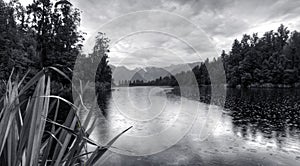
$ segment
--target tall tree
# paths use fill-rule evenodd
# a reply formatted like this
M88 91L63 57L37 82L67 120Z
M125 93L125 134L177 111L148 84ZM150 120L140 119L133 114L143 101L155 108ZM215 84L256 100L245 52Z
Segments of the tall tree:
M70 2L66 0L62 0L58 1L54 4L49 0L36 0L27 7L27 27L35 32L33 35L36 39L37 43L37 52L40 58L40 67L51 66L59 64L71 69L72 69L76 58L79 53L79 45L83 38L82 33L77 29L80 24L80 11L72 6ZM67 70L64 72L68 72Z

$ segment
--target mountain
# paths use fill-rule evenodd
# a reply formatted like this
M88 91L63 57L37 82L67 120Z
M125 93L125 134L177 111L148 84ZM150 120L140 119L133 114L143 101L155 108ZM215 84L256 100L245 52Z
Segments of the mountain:
M164 77L170 74L169 72L162 68L152 67L147 67L143 70L139 70L138 72L144 79L148 81L156 79L160 77Z
M193 62L195 63L182 64L174 65L170 65L170 66L163 68L168 71L172 74L174 75L181 72L184 72L192 70L193 68L201 64L201 62Z
M129 69L124 66L116 66L110 65L113 74L112 75L115 84L117 84L117 85L123 81L128 80L134 81L135 80L151 81L160 77L164 77L171 74L174 75L181 72L184 72L192 70L195 66L200 65L201 62L195 62L197 63L180 64L176 65L172 65L165 67L162 68L156 67L136 68L132 70Z
M148 81L138 72L136 72L130 80L131 81L137 81L135 80L144 81Z
M120 84L121 81L130 80L134 76L136 72L132 70L130 70L123 66L112 66L111 64L112 73L112 77L114 81L114 82L116 85Z

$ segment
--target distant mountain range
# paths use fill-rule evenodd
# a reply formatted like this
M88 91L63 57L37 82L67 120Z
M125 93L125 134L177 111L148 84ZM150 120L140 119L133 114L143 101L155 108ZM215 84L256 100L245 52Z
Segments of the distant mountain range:
M136 68L132 70L129 69L124 66L117 66L109 65L112 69L114 82L117 86L121 81L132 81L137 80L150 81L156 79L160 77L164 77L168 75L174 75L181 72L185 72L190 70L201 63L202 62L195 62L197 63L180 64L176 65L172 65L165 67L159 68L161 67L152 67L140 68Z

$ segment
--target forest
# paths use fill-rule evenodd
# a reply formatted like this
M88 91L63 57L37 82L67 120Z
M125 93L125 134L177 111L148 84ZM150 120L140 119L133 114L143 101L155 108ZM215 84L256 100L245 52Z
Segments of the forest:
M223 52L221 56L224 66L226 72L227 82L230 86L235 86L239 85L244 86L274 85L281 86L295 86L299 87L300 79L299 80L300 68L300 33L296 31L291 32L284 25L280 25L277 31L275 32L271 30L265 33L262 37L258 37L257 33L250 35L245 34L240 41L236 39L233 43L231 51L229 53Z
M92 113L84 104L82 98L83 94L79 94L79 99L72 99L72 79L84 84L76 93L84 93L86 83L93 80L95 84L98 100L105 100L102 91L110 92L112 81L112 71L109 65L108 57L110 41L103 32L99 32L95 39L94 46L90 53L84 54L82 50L85 33L80 31L81 11L73 6L69 0L35 0L27 6L22 6L18 0L13 0L8 3L0 0L0 109L0 160L2 165L94 165L101 157L122 134L129 130L132 126L120 133L105 145L100 145L89 138L95 127L97 118L91 121ZM257 33L250 35L245 34L241 40L235 40L229 52L223 51L220 57L206 60L189 71L163 77L147 82L137 80L126 82L131 86L177 86L182 84L188 86L208 86L212 84L211 77L220 78L225 74L228 87L300 87L300 33L296 31L291 32L282 24L276 31L270 31L259 37ZM86 119L82 120L77 117L77 111L86 111L88 115ZM83 69L73 74L75 62ZM93 146L96 150L87 152L87 146ZM97 70L94 75L91 66L97 66ZM191 78L196 78L194 83Z
M95 58L100 57L101 59L96 76L97 87L100 89L110 89L111 79L111 70L108 64L109 40L104 33L99 33L96 40L93 52L87 55L82 53L81 49L85 33L79 31L80 21L80 10L73 7L71 3L67 1L59 1L53 5L49 0L41 1L43 0L36 1L24 8L18 1L13 1L6 3L1 0L0 27L0 42L2 43L0 47L0 69L1 89L11 74L12 69L14 69L15 76L20 78L26 74L25 83L41 69L48 66L55 66L72 78L72 72L76 58L83 66L93 62ZM272 30L265 33L260 38L257 33L251 35L244 34L241 40L234 40L231 50L228 52L223 51L220 57L209 60L208 59L199 66L197 66L190 71L179 73L173 76L169 76L146 82L136 80L129 83L130 86L151 85L163 85L174 86L178 85L178 81L184 81L185 86L191 84L188 79L193 73L196 78L198 85L210 85L210 75L218 75L225 69L227 85L231 87L241 86L244 87L299 87L300 82L299 78L300 70L300 34L296 31L291 32L284 25L280 25L276 32ZM61 77L57 76L52 82L57 85L68 86L68 81ZM82 79L83 73L77 73L77 77ZM84 75L84 77L89 77L93 80L92 75L88 76ZM212 69L209 75L207 68ZM223 70L219 67L224 66ZM90 69L87 66L85 70Z
M104 33L99 32L95 39L93 50L87 55L82 53L82 49L85 33L79 30L81 18L80 17L81 11L73 6L68 0L51 1L47 0L35 0L25 8L18 0L13 0L8 3L0 0L0 95L0 165L66 165L94 165L116 139L116 138L104 146L98 144L88 138L92 130L93 124L89 127L91 121L78 119L76 112L85 107L83 102L78 102L78 98L72 99L72 80L80 80L84 87L89 80L95 80L98 91L103 90L110 90L111 70L108 64L109 40ZM87 75L86 73L91 73L86 65L95 63L98 59L96 74ZM73 74L75 62L87 70ZM97 148L85 155L88 144ZM83 95L85 89L75 89L79 96Z
M153 86L157 85L162 86L178 86L178 82L184 82L183 85L187 85L196 84L189 81L193 73L197 80L197 85L202 86L211 84L210 75L217 77L221 77L220 73L222 73L225 69L226 78L226 82L229 87L300 87L300 33L296 31L291 32L284 25L280 25L277 31L272 30L264 33L263 37L259 37L257 33L251 35L245 34L241 40L234 40L231 50L228 52L222 51L221 56L210 61L209 59L192 69L192 71L184 72L172 76L168 76L147 82L135 81L128 83L132 86L144 86L146 85ZM223 70L220 66L224 67Z
M80 10L76 8L68 1L63 0L53 3L49 0L36 0L24 8L17 0L6 3L2 0L0 0L0 73L1 84L6 82L14 68L14 73L13 77L21 78L26 74L25 83L39 71L46 67L53 66L58 68L70 78L72 78L72 72L76 59L83 65L93 62L94 58L101 57L101 62L98 67L98 73L96 77L96 81L99 86L110 88L111 76L111 71L108 65L108 58L107 54L109 41L104 33L100 33L95 39L95 44L94 48L90 54L86 55L82 53L82 45L85 33L79 30L80 22ZM53 93L57 94L64 93L54 87L65 86L64 90L70 88L70 83L65 78L53 73L51 73L55 79L52 79L53 88ZM83 74L78 72L78 77ZM2 85L1 88L5 87Z

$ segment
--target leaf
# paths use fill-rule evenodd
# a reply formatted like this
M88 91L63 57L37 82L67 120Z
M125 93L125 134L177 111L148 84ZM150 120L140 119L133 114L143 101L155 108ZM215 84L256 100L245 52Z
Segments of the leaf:
M19 83L18 85L19 89L21 85L27 76L29 74L30 70L28 70L23 77Z
M51 137L57 141L57 144L58 142L60 146L64 146L63 145L56 136L52 133L48 131L45 131L45 133L49 134ZM49 144L48 147L51 147L51 144Z
M3 110L3 116L0 120L0 153L1 155L6 141L6 139L7 137L11 128L11 126L14 120L16 112L17 112L20 105L19 103L15 103L16 99L16 96L18 96L17 89L17 85L14 85L14 87L8 89L11 89L11 92L9 92L10 96L9 97L10 102L6 104L10 104L9 107L3 107L5 108L0 111L2 112Z
M58 157L57 157L54 165L57 166L59 165L68 146L71 138L71 135L67 135L63 144L63 146L59 152ZM74 128L77 122L77 118L74 117L72 121L71 128Z
M56 9L58 5L63 5L64 4L72 6L72 5L69 1L65 0L61 0L61 1L56 2L54 6Z
M64 73L60 70L55 67L48 67L51 69L55 71L64 77L69 81L70 81L71 84L72 80Z
M102 156L108 149L109 148L98 147L94 152L87 162L86 166L87 164L87 166L91 166L95 164ZM119 137L132 128L134 126L132 126L130 127L122 132L122 133L119 134L110 141L107 143L106 147L110 147Z
M42 154L43 154L41 165L46 165L46 164L48 157L49 154L52 146L53 146L53 138L51 137L49 141L49 144L46 149ZM54 121L56 121L59 108L60 104L60 100L54 100L57 101L54 118ZM51 132L51 133L55 133L56 135L58 132L56 133L55 130L55 125L52 125ZM62 143L58 140L57 142L60 142L62 147Z
M36 165L37 159L37 158L39 155L39 153L35 153L40 151L37 149L39 136L38 138L39 131L39 127L41 122L41 111L43 108L44 98L36 98L32 100L33 102L32 117L30 123L28 142L27 154L30 155L30 160L28 160L26 161L26 165ZM45 76L43 76L40 80L37 87L36 92L36 96L42 96L46 94L44 94L45 84Z

